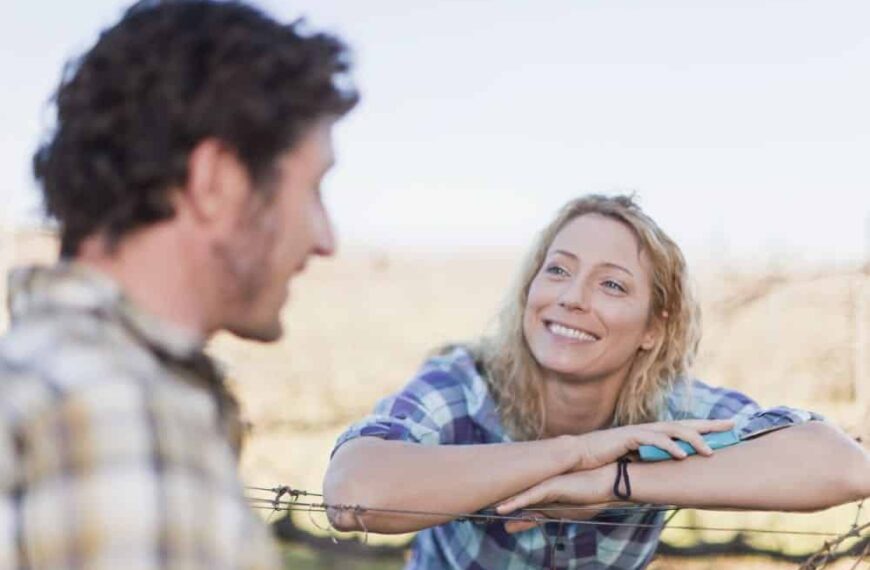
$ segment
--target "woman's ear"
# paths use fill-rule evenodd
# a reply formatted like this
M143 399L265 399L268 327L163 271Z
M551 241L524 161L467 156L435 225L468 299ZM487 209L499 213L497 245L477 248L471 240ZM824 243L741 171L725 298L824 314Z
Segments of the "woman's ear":
M651 350L655 345L664 333L665 325L668 315L668 311L662 311L658 314L655 314L650 317L650 321L646 331L641 340L640 349L645 350Z
M657 340L659 336L650 331L648 331L644 336L640 345L640 349L645 350L650 350L654 347Z

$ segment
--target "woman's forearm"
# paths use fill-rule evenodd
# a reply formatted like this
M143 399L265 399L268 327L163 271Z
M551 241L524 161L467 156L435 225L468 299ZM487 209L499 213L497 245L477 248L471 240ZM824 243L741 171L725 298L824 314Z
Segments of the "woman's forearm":
M359 505L363 507L443 513L467 513L479 510L550 477L569 470L576 464L579 450L569 436L538 441L498 444L428 446L369 437L363 437L346 443L338 450L330 463L324 483L324 495L326 504ZM329 514L332 525L341 530L366 530L382 533L400 533L413 531L443 523L456 517L407 515L399 513L360 512L355 514L347 510L334 510Z
M785 429L718 451L710 457L693 456L686 459L653 463L630 463L627 468L631 485L631 501L640 503L669 504L686 507L797 511L817 510L870 496L870 454L835 427L823 422L811 422ZM611 464L599 468L552 477L502 502L497 509L504 515L520 509L534 509L537 505L555 502L588 505L617 500L613 491L618 466Z
M731 428L732 422L725 420L685 420L634 425L595 431L580 435L569 435L529 442L457 445L424 445L366 437L354 439L341 446L331 461L324 483L324 493L328 504L355 505L377 509L382 512L344 509L330 511L330 519L335 527L344 530L369 530L382 533L409 532L451 520L451 513L469 513L491 505L541 482L566 472L592 470L609 463L644 444L654 444L685 454L671 439L677 437L694 442L701 453L710 453L699 434ZM443 515L427 516L404 514L400 511L426 511Z
M821 509L870 496L870 455L835 427L824 422L811 422L766 435L717 452L711 457L643 464L633 463L628 466L632 487L632 500L637 502L713 508L723 507L770 510L805 511Z

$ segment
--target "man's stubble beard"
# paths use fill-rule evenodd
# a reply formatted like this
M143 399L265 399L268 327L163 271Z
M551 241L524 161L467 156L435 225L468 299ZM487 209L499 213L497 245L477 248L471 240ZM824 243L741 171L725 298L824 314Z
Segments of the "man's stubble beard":
M212 252L223 277L219 285L223 301L224 323L222 328L241 338L269 342L278 340L284 331L280 321L280 305L274 308L262 307L263 295L279 286L273 282L272 254L275 248L277 223L274 211L265 204L255 205L240 222L238 231L229 240L213 244ZM264 310L273 311L275 314L261 314Z

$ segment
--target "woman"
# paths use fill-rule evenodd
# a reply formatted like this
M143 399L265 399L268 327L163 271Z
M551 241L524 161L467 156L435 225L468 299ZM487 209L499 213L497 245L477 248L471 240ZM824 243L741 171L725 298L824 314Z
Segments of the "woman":
M870 495L870 457L844 434L812 414L786 408L764 410L743 394L686 380L699 338L699 310L688 284L685 262L677 245L628 197L587 196L568 203L539 237L502 312L497 332L474 346L456 346L431 359L402 391L382 401L371 415L349 429L338 441L324 484L326 503L429 513L468 513L496 505L499 514L560 503L586 508L569 514L573 520L586 513L598 524L550 523L535 531L528 522L481 525L451 516L372 511L333 510L331 520L338 529L393 533L417 531L409 569L571 568L643 568L653 556L665 515L657 510L604 509L596 514L587 507L619 501L687 506L783 510L814 510ZM744 438L782 426L791 427L712 452L701 434L733 429ZM648 443L668 451L676 461L625 464L621 458ZM688 441L699 454L689 457L672 439Z

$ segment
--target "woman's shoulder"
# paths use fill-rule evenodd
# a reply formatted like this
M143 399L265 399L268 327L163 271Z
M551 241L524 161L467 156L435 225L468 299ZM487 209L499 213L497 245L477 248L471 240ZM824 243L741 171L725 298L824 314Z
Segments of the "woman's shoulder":
M375 408L373 417L382 419L386 417L423 424L438 434L438 442L443 443L476 443L502 441L505 437L494 402L472 347L465 345L454 345L441 350L429 357L410 381L398 392L381 400Z
M666 405L668 417L675 419L688 418L710 418L731 417L747 410L757 408L756 402L744 393L734 389L710 385L696 378L688 378L678 381L666 396Z
M443 347L425 361L409 385L420 393L437 392L448 401L459 399L467 400L471 404L481 405L485 400L491 399L489 388L484 378L483 366L472 346L464 344L455 344Z

